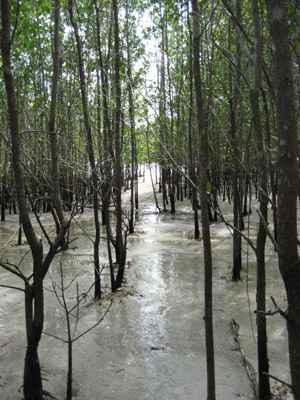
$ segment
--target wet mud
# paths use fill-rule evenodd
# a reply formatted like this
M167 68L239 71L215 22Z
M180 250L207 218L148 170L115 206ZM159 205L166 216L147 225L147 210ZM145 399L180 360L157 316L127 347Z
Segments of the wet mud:
M44 332L39 349L40 362L44 370L44 387L59 400L66 398L67 356L67 344L53 336L66 339L67 332L64 312L52 291L53 285L58 289L61 283L60 264L63 268L65 285L75 280L65 295L69 305L75 304L78 296L83 298L77 314L80 318L76 326L74 317L72 324L74 337L78 336L100 319L113 299L113 304L102 322L92 331L75 341L73 345L73 375L74 399L123 400L195 400L206 398L206 372L204 315L204 288L203 243L190 239L193 232L193 217L189 202L177 203L177 214L158 213L153 204L151 185L141 182L140 202L142 206L137 216L136 233L128 237L128 247L126 277L128 284L114 295L110 294L108 268L104 267L102 275L103 300L93 303L92 290L88 292L93 280L93 254L92 244L79 226L93 235L92 212L88 211L77 217L79 223L73 224L72 237L77 237L68 250L58 254L45 281L45 321ZM232 244L231 234L223 223L213 223L211 227L213 258L214 332L217 399L224 400L255 398L255 389L249 379L239 350L232 334L231 324L233 319L238 325L239 340L244 352L255 383L257 367L255 311L255 260L253 252L244 244L242 281L231 282ZM26 345L24 317L23 292L0 287L0 399L22 400L23 396L18 390L22 384L23 364ZM285 323L279 315L268 318L270 373L289 382L287 339ZM283 309L287 303L277 263L277 256L269 241L267 247L267 305L273 307L269 296L273 295ZM30 256L26 254L28 246L15 247L16 237L5 249L4 259L16 264L24 257L22 264L23 271L30 271ZM7 221L0 224L0 241L2 250L17 227L17 217L8 216ZM12 275L0 269L0 283L13 286L23 285ZM257 220L254 211L250 221L249 235L255 240ZM101 260L103 267L108 260L104 239L101 245ZM232 218L230 204L220 204L228 219ZM274 386L274 393L283 392L279 384ZM291 398L288 393L280 398ZM76 282L79 286L77 293Z

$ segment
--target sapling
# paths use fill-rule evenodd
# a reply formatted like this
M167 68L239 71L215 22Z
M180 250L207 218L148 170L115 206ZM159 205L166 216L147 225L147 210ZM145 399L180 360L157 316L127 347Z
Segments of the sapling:
M80 319L84 318L90 310L90 308L88 308L87 312L80 316L80 305L94 286L93 283L86 293L80 294L78 282L76 280L76 292L75 303L69 306L66 297L66 293L73 285L77 277L76 275L67 285L65 282L63 271L62 263L60 263L60 286L52 279L52 285L53 291L61 307L63 308L66 320L67 338L60 337L47 332L43 333L47 335L59 340L68 345L68 362L67 385L67 400L72 400L73 382L73 343L84 336L98 326L104 319L109 310L112 305L113 300L111 300L103 315L92 325L81 333L77 333L78 324Z

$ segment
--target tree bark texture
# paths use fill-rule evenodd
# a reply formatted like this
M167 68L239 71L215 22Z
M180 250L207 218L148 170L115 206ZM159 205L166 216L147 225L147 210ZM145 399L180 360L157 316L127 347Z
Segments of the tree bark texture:
M297 218L296 207L298 178L297 159L298 150L295 105L295 96L289 40L286 10L284 2L280 0L266 0L274 68L274 84L277 114L278 136L278 162L277 166L278 180L278 247L279 267L286 288L288 304L287 324L289 345L290 367L294 398L300 400L300 277L300 266L297 245Z
M121 193L122 185L121 144L120 126L121 122L121 93L120 70L120 49L119 30L118 7L118 0L112 0L114 19L114 33L115 55L115 79L116 103L114 133L115 143L115 166L114 166L116 198L116 255L118 267L118 271L116 281L116 288L120 287L123 282L125 269L126 255L126 247L123 242L122 221L122 214Z
M189 55L189 99L190 103L188 121L188 137L189 163L189 175L194 185L193 184L191 188L192 198L192 202L194 217L194 238L199 240L200 234L199 224L198 209L199 208L198 201L198 197L196 188L197 182L195 170L195 158L196 138L192 131L193 109L193 89L194 91L193 82L193 42L192 29L191 31L189 13L187 17L187 22L190 30L189 39L190 46Z
M204 253L205 283L205 318L206 353L207 371L207 400L215 400L215 377L214 354L213 327L213 312L212 289L212 260L210 236L207 190L207 139L206 135L201 78L200 71L200 18L198 0L192 0L193 18L193 57L195 90L197 113L197 120L200 137L199 149L200 159L200 194L201 208L202 226Z
M138 169L137 160L136 146L135 129L135 124L134 103L133 99L132 76L131 47L130 39L129 20L129 9L128 0L126 2L126 35L127 57L127 67L128 81L127 85L128 89L129 114L130 122L130 129L131 151L131 170L130 203L129 232L131 235L134 231L135 221L135 214L134 209L138 207L138 184L137 167Z
M239 161L240 157L238 134L239 130L237 126L237 112L239 108L241 96L240 94L241 80L241 47L239 39L239 32L236 27L237 32L236 35L236 67L233 79L232 97L230 100L230 133L233 158L233 203L234 223L233 240L233 268L232 279L236 281L240 280L240 272L242 268L242 247L240 230L241 232L243 224L242 215L242 196L240 188L241 170ZM241 11L241 0L236 0L236 22L234 19L233 22L234 26L241 21L242 16Z
M7 99L12 149L12 161L21 223L27 240L30 247L33 261L33 282L29 283L31 278L24 278L25 284L25 318L26 324L27 346L24 369L24 383L23 388L25 400L43 400L43 394L41 373L38 355L38 347L43 328L44 320L44 304L43 281L52 261L61 242L64 237L68 225L64 220L61 226L57 236L54 241L49 243L50 247L45 259L43 255L43 246L41 241L37 237L33 228L29 214L26 195L21 154L21 144L19 130L18 113L18 109L11 63L11 29L9 4L8 0L1 0L1 7L2 30L1 35L1 46L3 69ZM56 24L59 24L59 18L56 18ZM56 163L54 158L51 163ZM59 203L57 207L62 207Z
M262 44L260 20L258 2L257 0L251 0L251 6L253 23L255 47L254 62L254 79L252 88L250 90L250 99L253 116L253 124L255 133L256 147L257 152L256 155L258 174L258 183L261 190L260 195L260 212L262 216L259 223L259 228L257 236L256 256L257 262L257 292L256 296L257 306L257 310L262 311L266 310L265 291L266 282L265 279L265 254L266 232L262 218L267 222L268 220L268 200L265 194L267 191L267 171L260 111L259 96L262 78L261 70L262 64ZM258 312L256 318L258 340L257 345L259 388L259 400L267 400L271 398L269 378L265 373L269 373L269 368L267 342L267 337L266 316Z
M76 40L78 63L78 69L80 80L81 95L84 120L87 138L88 155L91 169L92 179L93 201L94 220L95 228L94 251L94 271L95 287L94 294L95 298L101 298L100 263L99 247L100 241L100 227L99 216L98 193L98 175L96 170L96 166L91 128L88 107L88 101L84 68L84 64L82 52L82 46L77 23L76 23L73 12L73 0L69 0L69 12L71 23L73 27Z
M60 25L60 0L54 0L55 12L54 44L53 59L53 69L52 82L51 97L48 132L49 131L52 168L53 190L53 201L59 222L57 230L58 235L61 226L66 224L65 216L63 211L63 207L60 190L59 167L59 150L57 140L57 132L55 128L57 96L58 87L60 56L60 45L59 41ZM65 249L67 245L63 236L61 244Z
M28 242L31 249L33 260L33 271L34 283L29 286L29 282L25 290L25 309L27 341L27 348L25 360L24 375L24 392L25 400L40 400L43 398L42 393L42 386L41 373L38 358L37 350L43 327L44 318L43 305L43 287L42 283L43 279L43 246L35 234L29 215L26 198L21 157L21 147L18 123L18 110L15 92L11 61L11 29L9 3L8 0L1 0L1 7L2 28L1 37L1 47L4 78L7 97L12 149L12 153L13 167L21 222Z

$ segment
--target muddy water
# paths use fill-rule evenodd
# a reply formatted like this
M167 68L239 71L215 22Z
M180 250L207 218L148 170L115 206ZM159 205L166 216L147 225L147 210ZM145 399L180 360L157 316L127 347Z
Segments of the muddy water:
M206 377L203 311L203 277L202 244L187 238L193 231L193 220L188 203L181 206L175 216L168 214L158 214L146 196L138 218L135 235L128 238L128 268L126 272L127 286L112 297L109 290L108 269L103 270L103 301L93 304L91 292L85 295L92 281L92 244L76 224L71 235L78 238L67 251L58 255L45 282L46 310L45 332L66 340L66 327L64 313L51 290L53 281L57 288L60 284L60 263L63 267L66 285L75 278L74 283L66 293L68 305L74 304L77 296L75 282L79 283L78 296L85 296L78 314L80 318L74 337L82 333L100 319L112 298L113 305L101 324L74 343L74 399L123 400L195 400L206 398ZM232 255L230 234L223 224L213 224L211 228L214 266L214 303L217 398L224 400L253 398L254 393L232 336L230 324L233 317L239 325L240 341L250 367L256 368L255 320L252 312L255 308L255 263L252 253L243 255L245 269L242 282L234 283L230 281L230 267ZM26 345L24 327L23 292L0 288L0 365L0 399L23 399L18 390L22 383L23 363ZM42 339L39 352L41 364L46 371L44 387L60 399L65 399L67 364L67 346L61 341L45 334ZM284 322L276 316L269 320L269 340L271 372L288 381L288 365L286 332ZM284 309L285 297L272 246L268 243L268 295L274 295ZM17 225L12 216L9 221L0 226L1 244L5 243ZM7 246L6 257L14 263L26 253L27 247ZM1 283L15 286L22 283L4 271L0 271ZM91 214L86 213L77 221L92 234ZM104 263L107 258L106 249L103 243L101 258ZM30 260L27 255L24 262L25 270L30 268ZM255 219L251 224L250 235L255 236Z

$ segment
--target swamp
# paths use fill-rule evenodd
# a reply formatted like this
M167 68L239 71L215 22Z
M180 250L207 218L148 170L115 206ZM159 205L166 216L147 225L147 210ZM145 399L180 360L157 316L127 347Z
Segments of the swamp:
M300 400L300 310L299 205L300 16L299 0L191 0L187 1L153 0L1 0L0 116L0 397L4 400L82 399L169 400L289 399Z
M98 327L74 343L74 399L91 399L116 400L121 397L127 400L153 399L192 400L205 397L206 388L205 353L205 337L203 317L204 297L203 243L190 238L193 234L193 214L188 200L178 204L178 211L174 214L158 212L155 206L149 175L145 182L140 182L140 209L135 233L128 238L128 263L126 271L127 284L119 291L110 295L108 272L103 271L103 299L94 304L92 292L88 294L81 306L82 319L78 322L77 335L94 324L113 298L112 307ZM255 314L255 258L250 248L244 257L242 279L238 282L232 282L232 235L224 223L216 222L211 225L213 264L213 282L217 399L256 399L257 391L257 367ZM21 386L26 345L24 325L23 294L7 289L2 289L0 306L1 316L1 346L1 399L23 399L17 388ZM92 285L93 253L86 234L93 235L92 211L87 209L72 226L71 238L79 238L71 244L69 249L58 254L45 281L45 288L52 289L52 282L60 282L60 263L62 264L66 285L75 277L79 284L79 294L83 295ZM39 350L41 362L47 372L45 385L59 399L63 399L66 391L67 363L67 345L52 337L43 334ZM289 380L289 367L286 326L282 318L276 315L268 318L268 344L270 351L270 372L285 381ZM286 307L286 296L278 268L277 256L271 241L266 243L268 307L272 308L271 296L275 296L279 304ZM45 331L63 338L67 336L65 316L54 294L46 290ZM5 245L18 226L17 216L10 216L1 227L1 246ZM13 260L21 258L28 250L28 246L16 247L14 238L6 250L6 256ZM276 380L272 384L274 394L283 399L291 398L291 392ZM253 212L249 218L249 238L255 239L258 221L257 213ZM10 273L1 271L1 283L14 284L15 278ZM226 201L221 206L228 221L232 220L232 207ZM76 288L74 284L66 298L71 304L76 302ZM233 319L238 325L238 344L232 329ZM101 260L107 260L107 252L104 242L101 248ZM244 351L245 359L240 353L239 344ZM128 199L124 193L124 203L128 205Z

